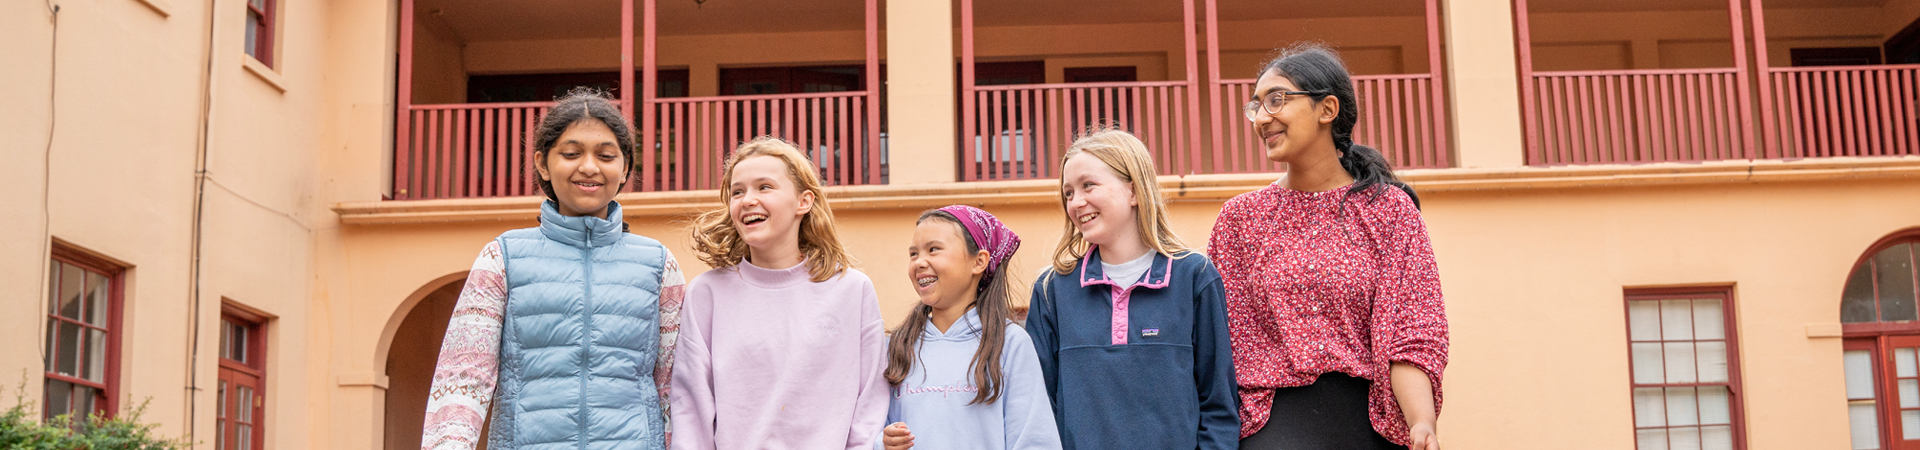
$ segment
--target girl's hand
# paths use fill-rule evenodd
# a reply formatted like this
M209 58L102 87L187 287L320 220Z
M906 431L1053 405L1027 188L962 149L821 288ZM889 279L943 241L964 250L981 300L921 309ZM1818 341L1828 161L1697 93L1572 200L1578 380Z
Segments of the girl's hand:
M1418 423L1410 426L1410 432L1411 444L1408 448L1411 450L1440 450L1440 446L1434 424L1432 423Z
M883 429L883 443L886 450L907 450L912 448L914 438L909 429L904 422L896 422Z

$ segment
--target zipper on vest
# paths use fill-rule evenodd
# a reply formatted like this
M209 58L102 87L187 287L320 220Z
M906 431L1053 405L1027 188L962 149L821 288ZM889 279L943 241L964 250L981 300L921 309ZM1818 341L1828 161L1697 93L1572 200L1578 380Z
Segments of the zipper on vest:
M583 334L580 382L580 389L578 397L580 421L578 425L576 448L582 450L587 448L592 437L589 430L591 409L588 401L589 381L592 371L592 358L594 343L594 329L592 321L592 284L593 280L591 252L593 248L592 239L594 232L591 220L583 220L586 230L585 245L582 249L583 274L581 303L582 311L581 317Z

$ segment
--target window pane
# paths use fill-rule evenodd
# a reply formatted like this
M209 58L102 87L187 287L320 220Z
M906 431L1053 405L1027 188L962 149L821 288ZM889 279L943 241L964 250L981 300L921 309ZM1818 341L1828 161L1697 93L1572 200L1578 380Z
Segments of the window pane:
M224 320L219 328L220 334L220 346L218 351L221 358L232 359L231 346L232 339L231 334L231 329Z
M101 394L98 390L93 388L76 385L74 388L74 395L73 399L74 403L72 413L77 419L91 415L95 411L96 405L95 399Z
M79 363L79 355L85 351L80 345L81 336L80 327L69 323L60 323L59 345L60 353L57 358L54 372L64 375L77 376L77 367Z
M215 445L215 450L226 450L227 446L224 438L225 438L227 427L226 421L223 419L217 419L216 422Z
M1660 340L1660 310L1658 301L1629 301L1630 341L1655 341Z
M85 272L77 266L62 264L62 270L58 311L59 315L80 321L81 307L80 299L83 293L83 284L85 277Z
M1664 340L1694 340L1693 336L1690 300L1663 300L1661 304L1661 322Z
M1724 341L1704 341L1695 343L1697 351L1698 371L1699 382L1706 383L1728 382L1726 345Z
M1701 428L1701 434L1702 448L1705 450L1731 450L1733 447L1733 438L1730 426L1710 426Z
M1914 410L1903 410L1901 413L1902 432L1904 440L1909 440L1920 439L1920 411Z
M253 390L250 386L242 385L238 385L235 394L235 403L236 421L244 423L249 423L253 422L252 411L253 413ZM242 443L244 446L244 439Z
M1914 270L1912 263L1912 244L1900 244L1882 251L1874 256L1877 275L1877 284L1881 310L1881 321L1892 321L1915 320L1920 314L1915 308Z
M231 417L230 410L230 406L228 402L228 382L224 380L220 380L217 386L217 404L216 417L221 418Z
M1721 301L1717 299L1693 300L1694 339L1705 340L1713 340L1724 339L1724 318Z
M1704 425L1725 425L1731 423L1730 412L1731 408L1728 388L1722 386L1698 387L1698 395L1700 423Z
M1694 344L1690 342L1670 342L1662 345L1665 355L1666 383L1694 383L1698 379L1695 367L1696 362Z
M1898 381L1898 391L1899 403L1901 408L1920 408L1920 380L1910 379L1902 379Z
M251 425L239 424L235 439L235 448L242 450L250 450L252 439L251 436Z
M1667 441L1667 429L1641 429L1636 432L1637 450L1668 450Z
M53 314L60 309L58 301L61 298L59 288L61 285L59 280L65 264L57 261L53 261L50 267L49 274L47 314Z
M1633 382L1639 384L1658 384L1664 381L1664 366L1661 348L1662 344L1656 343L1635 343L1631 344L1633 371Z
M46 371L54 371L54 359L59 353L56 347L57 342L56 339L60 323L58 320L49 318L47 322L45 346L45 351L43 354L43 363Z
M233 339L231 343L232 347L228 352L232 355L231 359L244 363L249 363L248 358L248 344L250 340L249 331L247 327L237 325L231 325Z
M1876 450L1880 449L1877 419L1877 411L1873 402L1851 402L1848 407L1849 417L1849 427L1852 446L1853 450Z
M1669 425L1678 426L1698 425L1697 410L1697 402L1694 387L1676 387L1674 388L1666 388L1666 395L1667 417Z
M1895 348L1896 371L1897 377L1916 377L1916 371L1915 348L1909 347L1905 348Z
M87 323L100 327L106 327L110 291L109 278L96 273L87 272L87 303L86 307Z
M1870 399L1874 398L1872 363L1872 357L1870 352L1866 350L1849 350L1844 352L1843 356L1847 398L1852 399Z
M69 413L71 409L71 397L73 385L64 381L49 379L46 383L46 403L47 407L44 413L44 417L51 417Z
M1670 428L1669 433L1670 448L1673 450L1697 450L1701 448L1700 435L1700 429L1692 427Z
M1873 322L1878 320L1874 300L1871 260L1864 261L1855 268L1846 283L1843 295L1842 312L1842 321L1848 323Z
M260 22L257 16L253 13L250 10L246 17L245 36L244 41L244 50L246 54L254 56L259 56L256 51L257 29Z
M250 5L254 8L264 11L266 8L266 4L265 0L248 0Z
M1666 425L1665 416L1665 397L1663 388L1637 388L1633 390L1634 401L1635 427L1658 427Z
M87 330L88 336L88 345L86 349L88 358L84 378L90 381L105 383L104 376L106 333L96 330Z

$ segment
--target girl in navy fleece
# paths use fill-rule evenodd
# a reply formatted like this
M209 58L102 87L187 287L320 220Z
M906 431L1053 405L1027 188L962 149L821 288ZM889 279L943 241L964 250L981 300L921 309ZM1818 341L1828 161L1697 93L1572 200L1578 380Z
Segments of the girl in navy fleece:
M1150 153L1138 138L1119 130L1101 130L1078 138L1063 155L1060 199L1067 221L1050 270L1043 272L1033 288L1028 324L1065 448L1089 450L1130 449L1237 449L1240 426L1222 279L1206 256L1189 250L1170 230Z
M891 337L886 378L892 386L887 426L878 448L905 450L917 445L931 449L1024 450L1058 450L1061 445L1034 348L1028 335L1011 320L1007 261L1019 247L1020 238L988 212L970 206L954 205L921 214L909 250L908 274L921 300Z

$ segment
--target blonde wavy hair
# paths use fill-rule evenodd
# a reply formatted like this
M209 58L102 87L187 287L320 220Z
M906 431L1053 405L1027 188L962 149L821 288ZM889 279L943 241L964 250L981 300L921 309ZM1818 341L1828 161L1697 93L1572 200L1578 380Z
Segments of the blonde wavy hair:
M1150 152L1142 141L1128 132L1113 128L1100 128L1079 135L1061 157L1060 168L1063 175L1066 162L1073 157L1082 154L1094 156L1130 184L1137 203L1134 213L1143 243L1153 251L1176 258L1183 257L1180 253L1193 251L1171 229L1165 209L1165 203L1157 179L1157 171ZM1063 193L1059 198L1064 224L1062 237L1053 255L1053 271L1062 275L1070 273L1089 250L1089 244L1075 225L1067 207L1067 199ZM1066 190L1062 178L1062 191Z
M717 270L737 265L749 255L750 249L733 225L729 212L731 197L724 184L731 183L735 168L739 162L752 157L765 156L778 158L787 166L788 174L800 193L813 193L814 207L800 220L799 247L804 256L813 282L826 281L852 267L856 263L838 240L833 216L816 169L794 143L777 137L763 136L739 145L725 162L719 194L723 207L700 215L695 220L692 236L699 259Z

